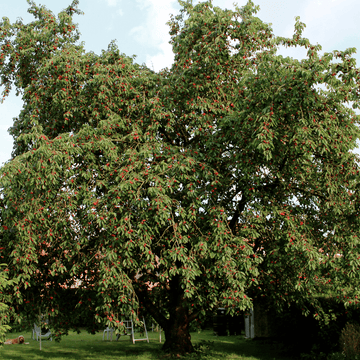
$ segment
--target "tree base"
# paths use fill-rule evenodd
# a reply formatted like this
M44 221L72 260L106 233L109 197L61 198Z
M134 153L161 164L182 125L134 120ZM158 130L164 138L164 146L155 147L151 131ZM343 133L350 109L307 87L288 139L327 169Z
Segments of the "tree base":
M188 331L184 331L182 328L176 330L175 334L171 332L165 332L165 336L166 340L162 348L163 351L170 354L176 354L183 355L187 353L192 353L195 351L193 346L191 342L191 337Z

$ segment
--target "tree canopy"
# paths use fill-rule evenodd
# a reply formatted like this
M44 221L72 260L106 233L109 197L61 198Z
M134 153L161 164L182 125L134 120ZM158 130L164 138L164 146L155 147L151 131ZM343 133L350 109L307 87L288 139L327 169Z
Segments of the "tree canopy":
M3 19L0 25L0 72L4 100L13 87L23 100L23 108L10 130L15 142L12 158L1 168L1 222L0 255L9 275L17 284L5 293L12 296L12 313L32 319L41 313L49 317L58 338L80 322L93 332L107 325L121 330L121 319L132 314L136 319L142 311L150 314L165 330L165 351L192 352L188 324L218 307L225 307L231 312L251 308L253 299L264 297L281 309L295 302L309 315L311 302L318 307L316 317L323 315L317 301L319 294L334 295L347 304L357 302L360 258L358 230L359 226L358 159L354 152L359 134L359 117L353 109L359 108L360 75L351 49L321 54L321 45L314 45L301 35L305 25L296 19L293 38L275 37L271 27L254 15L258 9L250 0L244 7L228 10L215 7L208 1L195 5L181 0L182 10L168 21L175 60L170 69L155 72L124 55L113 42L100 55L85 51L72 16L80 13L76 0L56 17L51 11L28 0L29 10L36 20L28 24ZM306 48L307 56L301 61L276 54L281 46Z

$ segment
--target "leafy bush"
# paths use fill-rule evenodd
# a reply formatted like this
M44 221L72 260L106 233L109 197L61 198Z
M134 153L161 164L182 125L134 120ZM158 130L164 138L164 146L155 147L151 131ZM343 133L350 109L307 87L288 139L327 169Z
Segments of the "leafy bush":
M213 349L214 345L214 341L202 340L199 343L194 346L195 352L195 353L190 355L188 358L191 359L197 360L204 359L208 359L210 355L210 353Z
M341 332L340 339L340 345L343 351L347 358L353 357L357 355L360 355L360 326L357 324L347 323L344 328Z
M339 350L338 345L338 340L342 329L345 325L346 321L351 316L357 316L356 309L349 309L347 314L345 310L344 305L333 300L329 299L318 299L321 303L322 308L326 309L326 313L334 314L334 318L327 322L318 320L313 316L306 316L302 314L302 309L294 304L282 312L275 315L271 320L272 329L271 334L272 338L282 345L283 352L289 354L296 354L305 353L311 357L311 354L316 354L315 358L319 359L321 353L327 354ZM307 306L312 314L316 313L315 307L309 302ZM269 313L276 313L276 308L270 308Z
M360 360L360 355L347 356L343 353L341 352L337 352L328 356L327 360Z
M345 355L344 354L340 352L335 352L337 353L334 353L328 356L328 360L343 360L347 359Z
M314 350L309 353L302 353L300 356L301 359L304 360L329 360L328 355L323 352L319 352L321 353L316 352L316 350ZM340 357L339 359L343 359L343 357ZM334 358L334 360L337 359L338 359L338 358Z

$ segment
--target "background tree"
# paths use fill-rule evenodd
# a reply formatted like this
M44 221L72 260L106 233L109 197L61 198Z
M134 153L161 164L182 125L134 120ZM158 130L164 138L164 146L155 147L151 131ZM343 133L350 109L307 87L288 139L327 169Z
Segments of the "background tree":
M295 302L308 314L311 301L322 312L316 297L322 292L335 291L349 303L357 300L358 291L355 286L343 287L358 282L358 163L353 151L359 136L358 117L346 103L359 107L359 71L351 54L356 50L336 51L320 56L321 47L302 37L303 24L297 19L293 38L274 37L271 27L254 16L257 9L252 2L233 11L220 9L207 2L195 5L180 1L183 7L179 15L171 18L169 22L175 60L172 68L155 73L122 54L113 43L99 55L84 52L71 17L78 12L76 1L56 18L50 11L29 1L35 22L12 24L5 18L0 25L0 70L5 97L13 85L22 96L25 105L10 131L16 141L12 160L5 164L1 181L3 198L1 251L11 276L20 282L12 295L18 310L31 320L41 312L50 318L58 336L82 322L93 332L107 324L121 330L121 318L133 313L135 320L144 309L164 328L166 337L165 351L192 352L189 323L220 305L230 310L251 308L254 297L265 297L280 308ZM309 51L302 62L275 54L279 46L303 46Z

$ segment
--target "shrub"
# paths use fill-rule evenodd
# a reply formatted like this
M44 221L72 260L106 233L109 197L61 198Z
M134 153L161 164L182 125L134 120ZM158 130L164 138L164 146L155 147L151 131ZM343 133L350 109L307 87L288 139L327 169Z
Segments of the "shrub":
M360 354L360 326L357 324L347 323L344 328L341 332L340 339L340 345L347 358L349 358L358 354Z
M345 353L339 352L337 352L332 354L327 357L327 360L360 360L360 355L354 355L349 357L344 354Z

